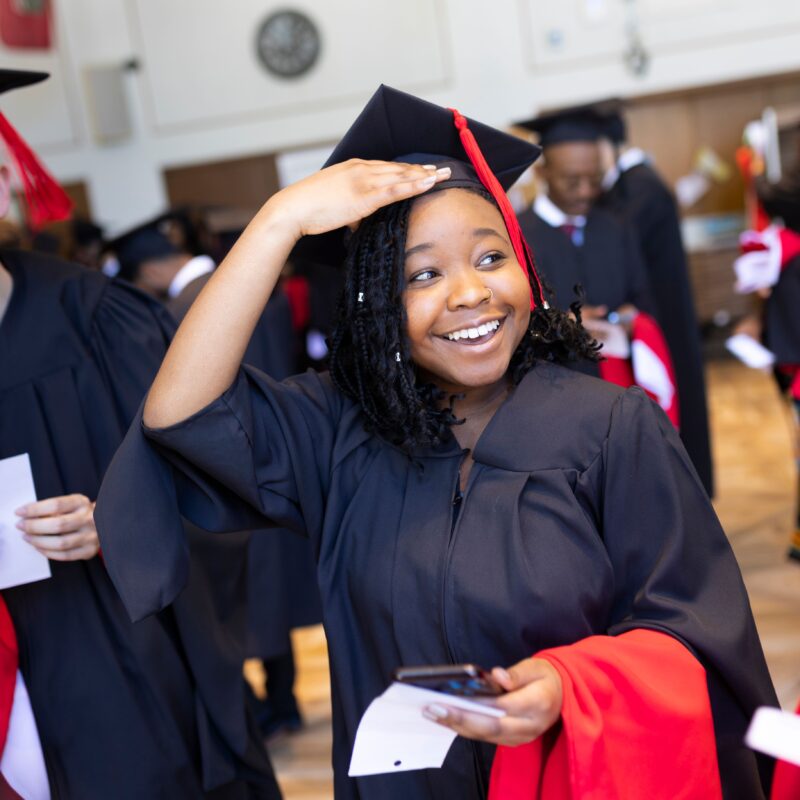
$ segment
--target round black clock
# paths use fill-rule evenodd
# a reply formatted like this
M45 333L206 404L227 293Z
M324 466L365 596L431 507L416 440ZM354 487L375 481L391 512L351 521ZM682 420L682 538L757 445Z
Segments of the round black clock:
M281 77L297 77L306 73L316 62L320 54L321 42L317 27L309 17L300 12L289 10L282 10L272 14L263 21L258 30L256 40L257 53L262 64L272 73Z

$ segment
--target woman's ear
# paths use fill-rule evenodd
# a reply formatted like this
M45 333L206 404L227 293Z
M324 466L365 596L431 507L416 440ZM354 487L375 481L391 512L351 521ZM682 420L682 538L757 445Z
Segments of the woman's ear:
M9 210L11 202L11 174L9 169L5 164L0 167L0 218L4 218Z

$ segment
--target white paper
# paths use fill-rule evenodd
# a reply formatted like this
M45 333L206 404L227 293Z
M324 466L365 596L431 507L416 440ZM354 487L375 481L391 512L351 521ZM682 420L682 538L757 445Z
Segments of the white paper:
M795 765L800 766L800 715L770 707L761 707L756 711L745 738L746 743L750 748Z
M775 355L752 337L743 333L739 333L728 338L725 343L727 349L747 366L756 369L769 369L775 362Z
M506 715L504 711L463 698L394 682L385 692L371 703L361 720L357 732L348 775L352 777L366 775L407 771L426 768L440 768L456 736L453 731L424 717L422 709L433 704L450 706L498 718Z
M35 501L36 497L29 457L27 453L0 460L0 590L48 578L51 574L48 559L23 539L23 532L17 528L16 523L21 519L14 513L17 508Z

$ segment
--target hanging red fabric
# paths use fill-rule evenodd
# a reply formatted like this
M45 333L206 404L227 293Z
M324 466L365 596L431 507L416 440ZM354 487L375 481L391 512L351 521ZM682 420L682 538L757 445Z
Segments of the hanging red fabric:
M16 684L16 677L18 666L18 648L13 623L2 595L0 595L0 755L2 755L6 740Z
M497 203L506 225L517 260L527 277L529 269L538 289L538 293L547 308L542 287L531 251L523 236L514 210L503 188L487 163L473 134L469 128L467 119L454 108L450 108L464 149L481 182ZM531 310L535 309L535 297L531 290Z
M66 219L70 215L73 205L68 195L48 172L31 149L2 113L0 113L0 137L4 141L21 181L27 202L30 226L34 229L38 229L48 222Z

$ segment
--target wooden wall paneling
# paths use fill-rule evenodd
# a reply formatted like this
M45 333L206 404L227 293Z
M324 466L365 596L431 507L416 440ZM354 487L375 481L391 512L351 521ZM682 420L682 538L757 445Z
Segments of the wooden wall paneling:
M632 104L627 114L630 141L644 149L653 156L659 172L672 186L679 177L690 171L696 150L695 141L695 123L690 105L682 98L663 98Z
M244 158L207 163L198 165L165 169L164 174L170 205L219 206L257 210L279 187L274 153Z
M741 145L743 129L748 122L759 117L767 102L767 94L761 86L745 89L733 89L710 92L706 95L693 97L691 102L696 123L696 145L708 145L732 168L732 177L723 184L713 184L707 195L702 198L692 211L696 213L737 212L743 208L744 185L734 161L736 149Z

